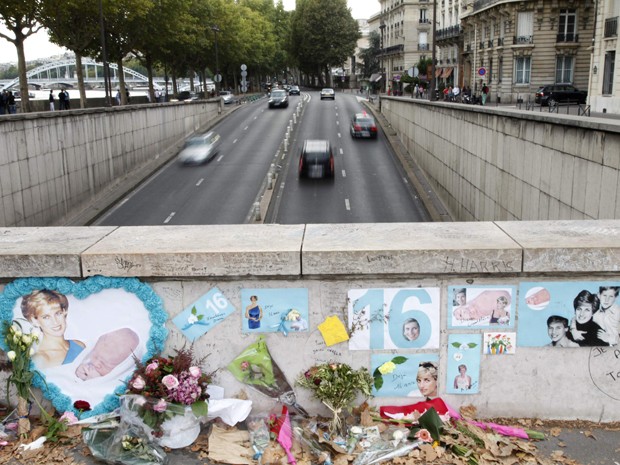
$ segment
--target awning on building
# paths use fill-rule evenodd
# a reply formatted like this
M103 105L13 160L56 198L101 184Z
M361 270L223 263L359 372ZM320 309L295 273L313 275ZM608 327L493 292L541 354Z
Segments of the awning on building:
M435 77L440 77L440 76L443 72L443 68L437 68L435 71Z
M445 68L443 73L441 77L444 78L448 78L452 73L454 68L452 67L447 67L449 68Z
M370 78L369 81L372 82L377 82L382 79L382 74L380 73L373 73Z

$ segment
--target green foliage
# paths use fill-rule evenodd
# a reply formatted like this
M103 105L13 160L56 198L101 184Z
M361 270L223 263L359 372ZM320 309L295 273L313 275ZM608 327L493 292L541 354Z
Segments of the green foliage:
M368 36L369 47L361 50L359 54L363 62L362 69L363 69L362 76L370 77L374 73L378 73L380 70L380 60L377 58L381 50L380 45L380 34L373 30Z

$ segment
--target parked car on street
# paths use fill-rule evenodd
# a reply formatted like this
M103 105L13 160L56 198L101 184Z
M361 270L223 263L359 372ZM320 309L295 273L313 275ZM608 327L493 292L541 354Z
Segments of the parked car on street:
M373 117L364 112L362 113L358 113L354 115L351 122L350 131L352 137L371 138L377 138L377 128L376 123Z
M219 153L220 143L220 136L215 132L211 131L204 134L194 136L190 138L185 142L184 146L178 155L178 160L184 164L200 164L205 163L212 159Z
M559 84L552 85L541 86L535 93L535 102L544 106L554 106L559 103L574 103L585 104L587 97L587 91L581 91L571 85Z
M288 99L288 94L286 90L282 89L275 89L271 91L268 102L268 108L287 108L289 104Z
M335 93L334 89L330 88L323 88L320 93L320 98L321 100L326 99L330 99L335 100Z
M334 158L330 142L326 140L305 140L301 152L299 162L299 178L334 178L335 172Z

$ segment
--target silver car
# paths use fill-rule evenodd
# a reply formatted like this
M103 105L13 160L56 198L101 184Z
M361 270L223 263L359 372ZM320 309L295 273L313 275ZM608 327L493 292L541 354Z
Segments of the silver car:
M201 164L209 161L219 153L220 141L220 136L214 132L208 132L208 133L191 137L191 138L186 141L184 146L178 156L179 161L185 164Z

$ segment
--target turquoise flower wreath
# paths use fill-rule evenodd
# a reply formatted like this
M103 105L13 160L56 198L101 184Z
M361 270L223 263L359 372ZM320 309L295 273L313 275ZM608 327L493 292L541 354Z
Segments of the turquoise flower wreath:
M149 332L149 339L146 345L146 352L142 358L142 363L162 352L168 333L165 324L168 319L168 315L163 308L163 302L150 286L140 281L136 278L111 278L100 276L93 276L77 283L67 278L22 278L7 284L0 296L0 323L5 322L11 323L14 317L14 308L18 299L36 290L45 289L53 290L66 295L70 294L80 300L106 289L122 289L133 294L141 301L148 312L151 325ZM40 376L34 376L33 386L41 389L43 395L51 401L56 410L60 412L71 411L83 418L109 412L117 408L120 404L120 396L126 392L126 383L129 379L130 375L98 404L91 407L91 411L83 412L77 412L70 397L62 393L58 386L47 382L44 375L39 372ZM7 351L5 341L0 338L0 349ZM30 368L34 370L34 364Z

